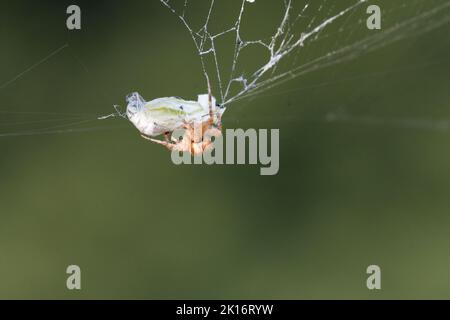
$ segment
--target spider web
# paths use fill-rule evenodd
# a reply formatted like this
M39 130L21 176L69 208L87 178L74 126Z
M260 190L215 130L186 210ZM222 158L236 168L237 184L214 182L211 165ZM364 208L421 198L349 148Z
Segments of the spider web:
M213 93L221 104L227 106L248 98L259 97L264 92L294 79L328 67L352 60L375 50L406 38L420 35L442 26L450 22L450 0L379 0L375 3L382 9L382 30L369 30L366 25L368 7L376 2L365 0L161 0L158 3L167 16L163 23L175 24L177 20L192 42L199 58L201 74L212 85ZM25 135L50 134L104 130L103 127L78 128L98 121L98 114L52 112L0 110L2 119L0 137L12 137ZM58 54L71 54L79 66L89 72L86 66L73 51L71 45L67 44L51 52L14 77L0 84L0 92L24 78L29 72L33 72ZM17 125L29 128L32 124L38 127L24 131L16 131L9 129ZM435 127L433 123L426 126ZM378 123L384 120L375 119Z
M200 59L202 71L207 81L212 80L223 106L248 98L286 82L292 79L329 66L354 59L361 55L405 38L422 34L450 22L450 0L412 0L378 1L377 5L381 6L383 23L382 30L369 30L366 25L366 20L369 16L366 10L372 3L367 0L284 0L272 1L254 0L227 1L225 6L223 0L196 1L190 0L159 0L162 4L179 19L191 36ZM220 20L221 12L235 11L234 20L223 23L223 29L217 28L216 20ZM267 29L270 33L264 38L252 38L252 23L257 24L253 28L258 30ZM279 18L274 21L261 21L264 17L264 10L277 13ZM228 47L234 48L232 53L218 49L219 43L228 37ZM257 64L250 72L247 66L257 59ZM251 57L243 57L247 52L251 52ZM255 47L258 51L252 51Z

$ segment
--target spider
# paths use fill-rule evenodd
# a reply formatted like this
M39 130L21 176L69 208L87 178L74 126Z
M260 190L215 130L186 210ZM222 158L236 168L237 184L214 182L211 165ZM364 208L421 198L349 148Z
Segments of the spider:
M143 134L140 134L143 138L163 146L172 151L184 152L188 152L194 155L199 155L213 148L213 142L205 136L207 132L210 137L214 137L218 138L222 135L221 126L214 127L211 119L209 119L199 125L189 123L185 123L183 127L185 130L183 137L179 140L172 137L170 133L165 133L165 141L157 140Z

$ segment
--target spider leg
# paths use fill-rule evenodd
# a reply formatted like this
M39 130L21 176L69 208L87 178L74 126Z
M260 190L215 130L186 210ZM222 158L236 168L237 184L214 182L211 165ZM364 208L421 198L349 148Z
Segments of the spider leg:
M191 140L195 143L199 143L203 140L204 134L206 130L209 126L209 123L198 123L193 126L190 136L191 134Z
M215 123L214 122L214 116L212 102L212 92L210 83L208 75L206 75L207 79L208 89L208 100L209 114L209 118L208 122L211 124Z
M148 140L152 141L153 139L146 135L142 134L141 133L141 137L147 140Z
M173 144L167 141L163 141L151 138L143 134L142 133L141 137L152 142L162 145L168 149L172 151L175 146L175 144Z
M218 119L217 123L217 127L222 133L222 116L220 112L217 115L217 119Z

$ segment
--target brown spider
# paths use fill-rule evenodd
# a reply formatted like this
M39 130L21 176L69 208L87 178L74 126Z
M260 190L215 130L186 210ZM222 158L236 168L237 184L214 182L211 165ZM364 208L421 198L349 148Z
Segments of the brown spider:
M165 141L158 140L144 135L142 137L153 142L164 146L171 151L188 152L194 155L199 155L213 148L213 143L210 138L213 137L219 138L222 134L220 129L213 126L211 121L209 120L199 125L186 123L184 126L185 131L183 137L179 140L171 137L170 133L165 133Z

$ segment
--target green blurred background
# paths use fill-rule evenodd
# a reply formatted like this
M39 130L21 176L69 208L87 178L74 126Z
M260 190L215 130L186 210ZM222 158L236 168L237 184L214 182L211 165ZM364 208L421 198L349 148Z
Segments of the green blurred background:
M133 126L121 119L88 122L86 128L101 126L101 130L81 133L0 137L0 298L123 299L207 298L212 299L309 299L450 298L450 105L450 30L448 24L425 34L403 40L350 61L311 73L253 99L236 103L224 115L225 128L280 128L280 173L275 176L259 176L259 166L174 166L167 151L140 138ZM175 95L191 99L206 89L193 44L181 23L157 1L75 1L82 8L82 31L69 31L65 28L67 1L0 0L0 30L0 82L6 82L64 44L70 46L0 90L1 133L20 133L36 129L29 122L58 118L47 113L84 113L87 120L112 112L112 104L124 104L124 96L137 90L147 99ZM446 1L413 1L403 10L396 2L382 0L389 24ZM65 270L70 263L82 267L82 291L67 291ZM373 263L382 268L382 290L374 292L366 289L366 268ZM308 50L308 56L312 58L341 47L331 31L327 40ZM279 1L259 1L267 7L265 21L279 20ZM352 31L367 17L363 10L354 13L345 24ZM221 10L221 17L234 16L240 1L228 1L229 10ZM192 18L203 17L203 12L194 10ZM347 32L341 43L354 41ZM259 32L258 22L250 31Z

